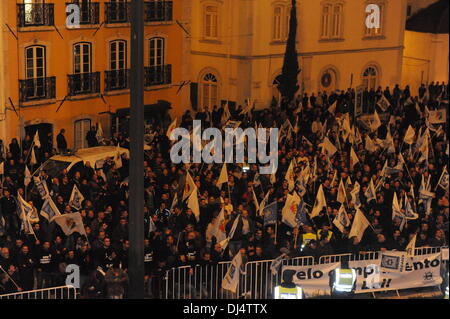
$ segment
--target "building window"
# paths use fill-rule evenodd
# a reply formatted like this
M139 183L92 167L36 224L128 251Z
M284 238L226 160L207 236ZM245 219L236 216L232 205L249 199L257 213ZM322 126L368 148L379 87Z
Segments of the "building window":
M370 13L366 13L365 16L363 23L364 23L365 35L365 37L375 37L382 36L383 32L384 18L384 4L377 3L380 9L380 28L367 28L366 23L366 19L369 14L370 16Z
M165 0L151 0L144 2L144 12L145 22L153 22L168 21L172 21L173 15L173 2Z
M107 91L112 90L124 89L128 88L128 80L127 57L127 46L126 41L122 40L116 40L110 42L110 52L109 71L106 71L105 75L105 88Z
M413 6L409 5L407 7L407 17L410 17L412 13L412 7Z
M87 143L86 136L91 127L91 120L89 119L83 119L75 121L74 126L74 146L75 150L77 150L81 148L86 148L88 147Z
M171 65L165 65L165 39L161 37L154 37L149 40L149 60L148 67L145 68L145 86L147 87L156 85L171 84Z
M373 67L375 66L371 66L367 68L366 68L363 74L363 86L365 86L369 91L372 89L376 90L378 86L378 73L377 68Z
M341 38L342 34L343 16L343 5L339 3L327 3L322 6L321 32L321 39L337 39Z
M273 10L273 28L272 41L285 41L288 36L289 25L290 11L288 7L283 5L276 5Z
M165 42L164 38L158 37L156 37L149 40L149 66L160 66L164 65Z
M219 92L218 82L216 76L211 73L208 73L203 76L200 88L200 92L202 104L201 107L207 107L211 110L213 107L218 105L218 98Z
M73 74L69 75L69 96L72 96L82 94L99 93L99 72L92 73L92 47L91 43L85 42L76 43L73 47Z
M19 27L38 26L50 26L54 25L54 3L47 4L44 0L24 0L22 4L17 4L18 14L18 23Z
M99 24L99 11L100 5L98 2L94 2L91 0L71 0L71 3L76 4L79 6L80 10L80 24L82 25ZM71 14L67 11L67 15Z
M218 37L218 7L216 6L209 5L205 7L204 12L204 37L208 39L217 39Z
M84 73L91 73L91 44L89 43L78 43L74 45L74 72L75 74Z
M106 13L105 12L106 23L110 24L119 23L128 23L129 21L130 9L129 5L131 4L126 1L127 0L110 0L109 2L105 3Z

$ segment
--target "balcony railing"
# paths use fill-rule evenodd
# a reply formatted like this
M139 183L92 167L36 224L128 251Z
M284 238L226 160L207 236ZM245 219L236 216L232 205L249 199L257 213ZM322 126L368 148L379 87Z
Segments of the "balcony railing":
M144 3L145 9L145 22L153 22L172 21L173 13L173 1L157 0L152 1L147 1Z
M17 4L18 18L18 27L44 26L54 26L54 4Z
M116 3L109 2L111 3L105 3L105 19L107 24L122 23L126 23L130 22L130 2Z
M109 91L120 90L128 89L129 85L129 69L120 69L122 70L105 71L105 91Z
M78 95L91 94L100 93L100 72L95 72L93 73L84 73L68 75L69 92L69 96L74 96Z
M82 3L84 2L79 3L76 1L72 1L74 2L66 3L66 5L72 4L76 4L79 5L80 9L80 25L92 25L99 24L99 11L100 5L98 2ZM68 16L71 13L67 13Z
M20 101L25 102L37 100L54 99L56 90L56 77L43 77L39 78L34 78L23 80L19 80Z
M159 66L145 67L145 87L155 86L159 85L170 84L171 82L171 65L163 65Z

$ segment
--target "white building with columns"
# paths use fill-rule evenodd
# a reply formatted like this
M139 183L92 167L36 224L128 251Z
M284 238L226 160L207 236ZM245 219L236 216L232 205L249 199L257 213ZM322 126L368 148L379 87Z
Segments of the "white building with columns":
M270 104L273 96L278 97L276 78L281 74L288 30L291 0L193 0L192 4L191 47L191 101L193 108L217 105L226 100L242 104L248 97L256 102L257 108L265 107ZM310 92L342 90L364 84L369 87L392 86L401 82L402 60L407 4L407 0L297 0L297 16L298 20L297 41L298 58L301 71L298 77L301 92ZM381 24L379 29L367 29L365 22L368 14L365 9L370 4L378 4L381 10Z

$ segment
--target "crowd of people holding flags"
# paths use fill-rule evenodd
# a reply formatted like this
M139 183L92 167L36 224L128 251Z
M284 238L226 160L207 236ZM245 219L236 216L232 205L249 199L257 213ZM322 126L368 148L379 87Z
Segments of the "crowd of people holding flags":
M359 114L355 91L301 95L293 102L280 101L263 110L256 111L250 101L243 107L235 108L225 104L212 110L186 111L181 120L175 119L168 127L158 124L154 125L144 163L145 195L144 221L145 277L149 297L159 298L165 271L173 267L203 265L233 260L240 266L249 261L274 259L278 257L312 256L317 259L321 256L339 253L394 250L404 251L408 248L431 246L439 247L448 245L448 226L449 204L447 161L449 157L447 134L448 85L434 83L427 87L423 85L416 96L407 87L363 92ZM17 147L14 141L6 153L0 155L0 294L66 284L65 265L74 264L80 267L82 297L91 298L121 298L127 294L128 234L128 158L124 155L106 159L102 166L87 162L82 170L62 171L55 177L37 167L52 154L40 152L39 136L35 135L31 150ZM259 174L258 163L224 164L174 164L169 157L170 133L178 125L192 130L192 119L200 119L204 127L278 128L278 171L271 175ZM223 288L233 291L233 275L228 272L223 281ZM112 145L128 146L127 136L115 136ZM36 158L35 151L43 155Z

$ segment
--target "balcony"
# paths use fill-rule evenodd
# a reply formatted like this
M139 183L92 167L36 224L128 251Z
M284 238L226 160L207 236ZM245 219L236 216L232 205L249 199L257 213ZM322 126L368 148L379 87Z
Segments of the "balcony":
M19 86L20 102L27 102L41 100L54 99L56 90L56 77L41 77L39 78L34 78L23 80L19 80Z
M144 16L145 22L167 22L172 21L173 15L173 1L157 0L152 1L146 1L144 4L145 15Z
M54 4L17 4L18 18L18 27L25 27L48 26L54 26Z
M105 91L125 90L129 88L129 69L120 69L122 70L105 71Z
M171 84L171 65L163 65L159 66L145 67L145 87L148 87L162 85Z
M100 72L95 72L93 73L84 73L68 75L68 83L69 91L68 95L73 96L91 94L95 94L100 92Z
M99 12L100 4L97 2L83 3L85 2L79 3L75 1L70 3L66 3L66 5L73 4L78 4L80 8L80 25L94 25L99 24ZM66 14L69 15L70 13Z
M113 3L109 2L111 3L105 3L105 20L106 24L130 23L130 3L127 2L123 3Z

